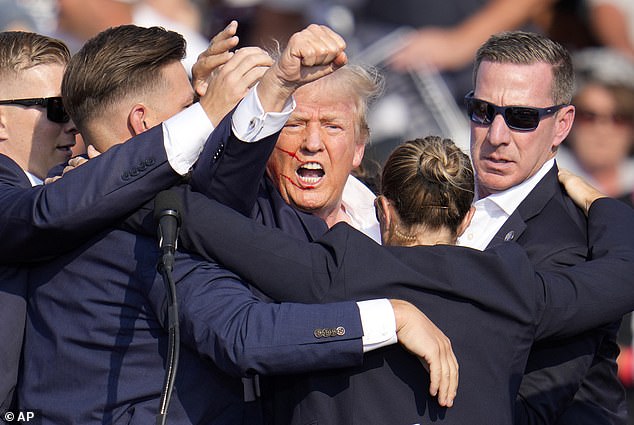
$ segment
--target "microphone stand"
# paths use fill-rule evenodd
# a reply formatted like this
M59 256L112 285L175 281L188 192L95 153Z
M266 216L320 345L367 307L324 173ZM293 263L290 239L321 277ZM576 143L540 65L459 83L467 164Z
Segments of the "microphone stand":
M162 275L166 288L168 307L168 331L169 335L168 344L168 350L165 379L160 401L159 412L156 419L156 425L166 425L167 413L177 371L180 347L180 335L178 313L178 306L176 300L176 289L172 274L174 259L174 254L168 250L160 258L158 266L158 270Z

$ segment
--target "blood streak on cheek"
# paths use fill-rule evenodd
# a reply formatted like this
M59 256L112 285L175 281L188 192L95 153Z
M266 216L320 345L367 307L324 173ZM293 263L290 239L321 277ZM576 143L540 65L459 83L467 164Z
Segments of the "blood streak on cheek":
M316 187L314 186L301 186L294 182L290 177L286 175L282 175L283 179L284 178L290 183L294 186L301 190L308 190L313 189ZM301 161L294 152L291 152L283 149L276 146L275 149L276 149L288 155L292 158L299 162L302 164L306 163L305 161Z
M301 161L297 156L296 153L285 150L276 146L275 149L276 149L288 155L292 158L301 163L302 164L306 163L305 161Z
M316 187L314 186L301 186L295 183L289 176L283 175L281 176L284 178L290 183L294 186L301 190L308 190L313 189Z

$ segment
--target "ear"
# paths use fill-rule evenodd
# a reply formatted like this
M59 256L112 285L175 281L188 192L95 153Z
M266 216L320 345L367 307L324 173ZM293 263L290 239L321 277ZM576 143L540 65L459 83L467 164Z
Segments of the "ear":
M387 228L386 223L388 219L385 212L387 207L387 203L385 197L382 195L378 195L374 201L374 205L376 217L379 222L380 226L382 237L384 232Z
M398 219L394 215L395 213L386 197L380 194L376 199L377 207L377 214L380 225L382 241L384 245L389 245L392 238L393 227L396 219Z
M364 155L365 145L364 143L356 143L355 145L355 149L353 159L353 168L356 168L360 166Z
M389 202L385 196L381 195L379 195L376 199L379 204L380 208L380 214L379 212L380 219L389 222L391 218L392 217L388 215L389 207Z
M0 110L0 141L3 141L8 140L9 136L8 131L7 121L7 117L5 113L3 111L1 107Z
M458 237L462 236L462 235L468 227L474 215L476 210L475 207L471 206L469 210L458 227L457 231L457 235Z
M135 104L131 109L128 115L128 126L133 136L141 133L149 129L147 122L149 117L148 116L148 109L145 105L141 104Z
M566 138L570 132L574 121L575 113L575 108L572 104L561 109L555 116L556 121L555 126L554 133L555 131L552 148L557 148Z

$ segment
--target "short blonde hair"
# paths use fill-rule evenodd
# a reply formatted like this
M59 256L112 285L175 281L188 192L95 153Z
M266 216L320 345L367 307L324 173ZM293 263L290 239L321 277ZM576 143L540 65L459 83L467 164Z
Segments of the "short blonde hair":
M18 31L7 31L5 32L0 32L0 77L5 77L12 74L16 75L21 71L29 69L38 65L47 64L59 64L66 66L69 61L71 56L68 48L64 42L58 39L30 32Z

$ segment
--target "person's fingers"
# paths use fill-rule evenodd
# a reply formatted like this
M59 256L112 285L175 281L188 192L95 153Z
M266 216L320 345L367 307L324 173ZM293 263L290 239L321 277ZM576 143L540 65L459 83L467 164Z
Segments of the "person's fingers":
M252 87L262 76L273 62L268 53L256 47L241 49L235 53L234 57L215 73L210 79L209 83L214 85L211 95L218 96L226 95L230 97L242 97L250 87Z
M443 335L439 337L440 341L439 344L441 356L440 355L440 360L442 364L442 375L441 380L439 384L438 395L438 401L441 406L446 406L446 402L448 397L448 392L451 384L452 376L452 371L450 366L449 351L446 345L446 340L447 338Z
M199 57L218 54L229 50L237 46L239 39L236 35L238 24L235 20L229 23L226 27L212 38L209 47L199 55Z
M257 67L250 69L247 73L243 75L242 82L245 86L246 90L250 89L254 85L261 79L264 74L268 69L268 67L260 66L262 67Z
M458 381L458 364L452 349L450 340L443 334L441 337L441 349L443 364L443 372L444 374L438 396L439 404L446 407L451 407L457 391Z
M87 154L90 159L92 159L100 155L101 153L92 145L88 145L87 148Z
M236 75L240 78L254 68L259 67L268 67L273 64L273 60L267 52L257 47L246 47L248 48L243 48L236 51L234 57L225 64L220 72L229 75Z
M429 367L429 372L430 382L429 391L430 395L434 396L438 395L438 392L441 385L441 381L443 376L442 364L440 360L440 351L437 346L429 349L429 354L424 358Z
M457 391L459 383L459 364L456 357L454 352L450 345L451 352L451 363L452 377L448 393L447 407L452 407L457 394ZM449 340L447 341L451 344Z
M313 66L333 63L335 58L339 57L342 51L346 49L346 44L343 38L326 26L318 25L311 25L303 31L299 33L300 37L298 37L296 43L292 45L291 53L301 60L302 65L307 66Z
M237 30L237 21L232 21L226 28L213 37L208 48L199 55L196 62L192 67L191 71L192 75L192 84L196 93L200 96L204 95L208 88L208 79L215 70L229 61L234 54L230 50L234 48L238 45L239 39L235 34Z

